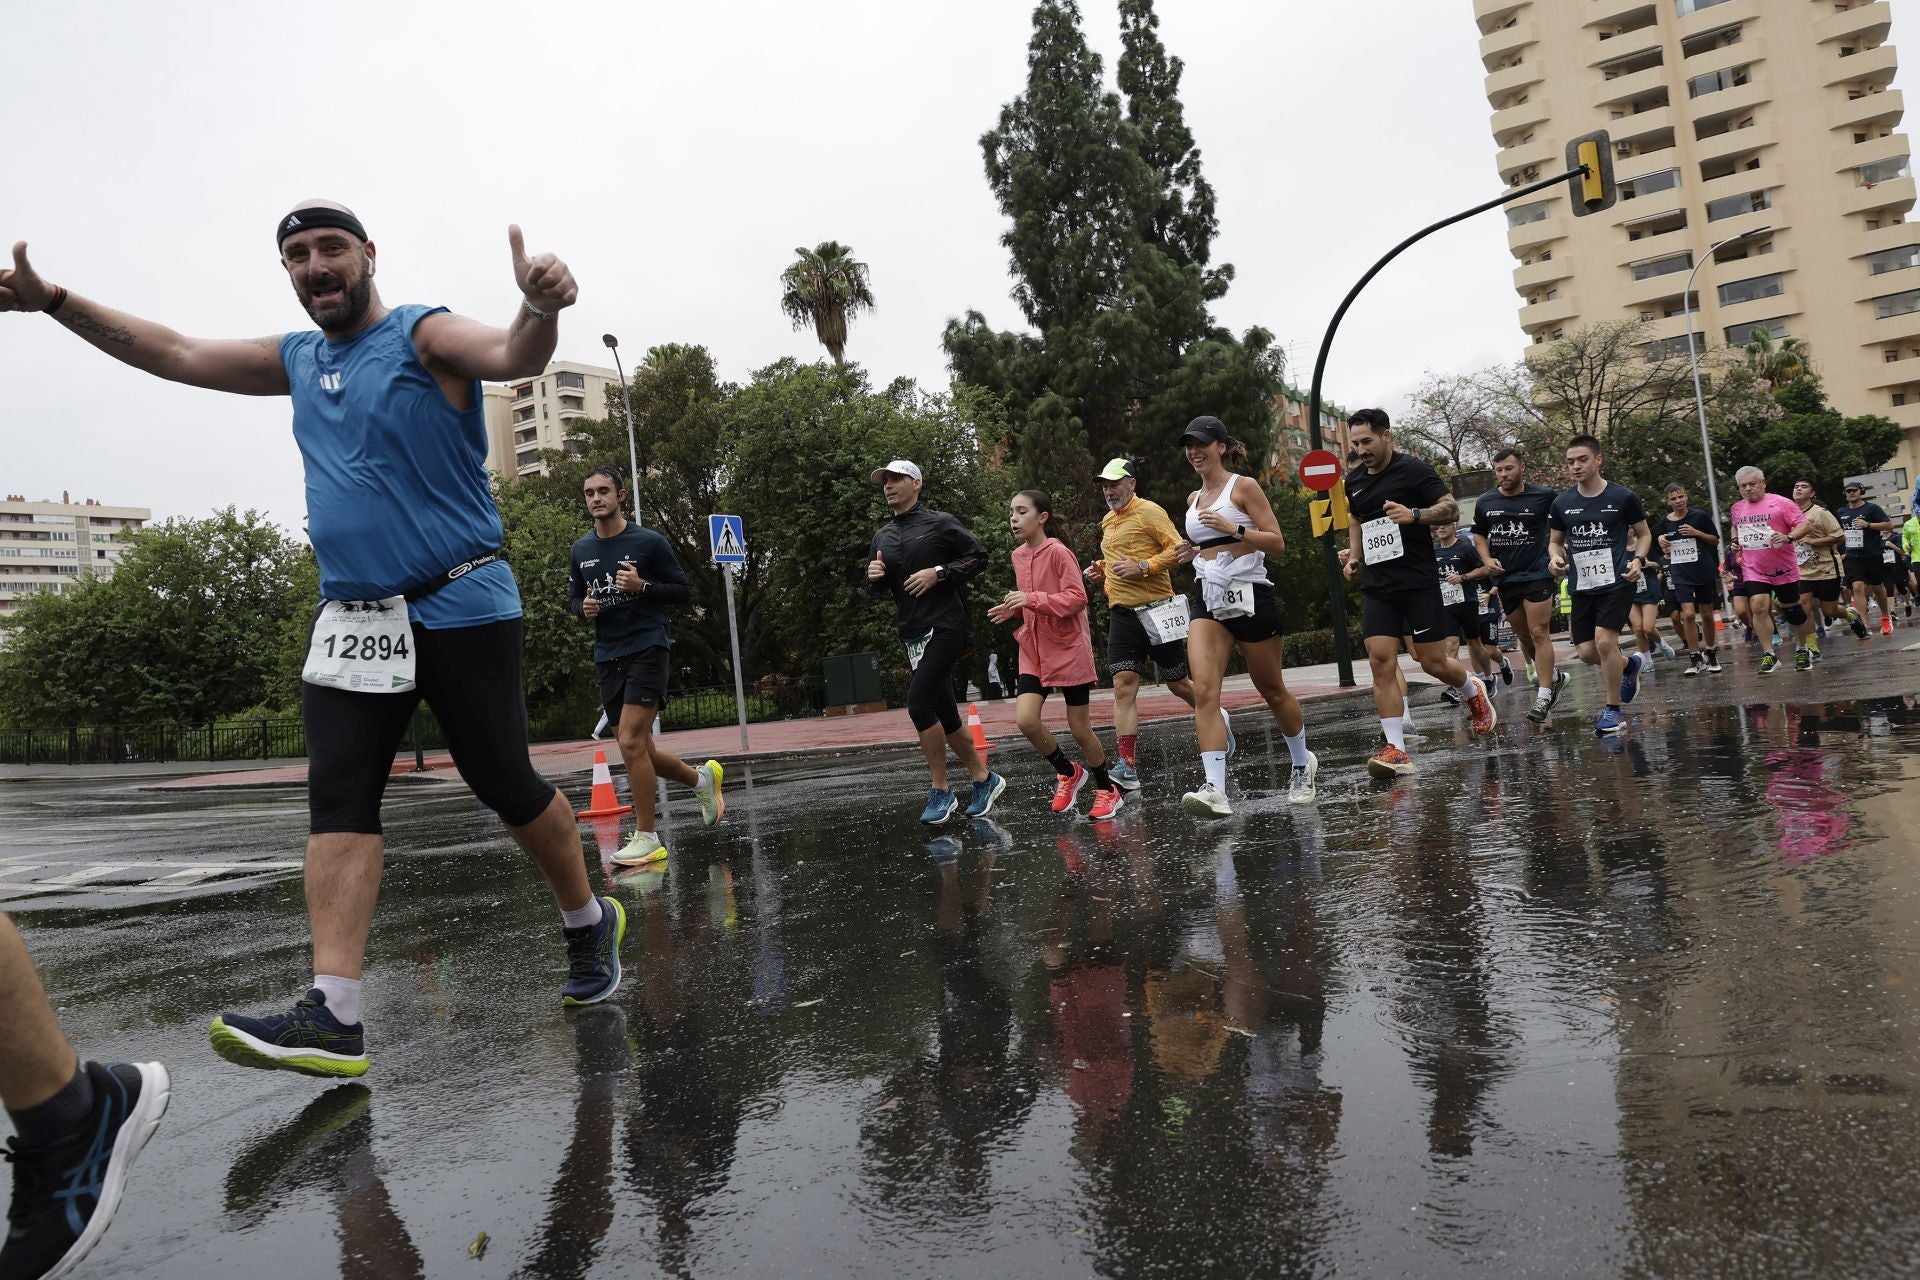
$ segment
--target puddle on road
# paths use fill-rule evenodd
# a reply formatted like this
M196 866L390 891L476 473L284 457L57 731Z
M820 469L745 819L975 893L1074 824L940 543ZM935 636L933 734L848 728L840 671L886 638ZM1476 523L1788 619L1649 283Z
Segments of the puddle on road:
M237 1072L206 1057L199 1031L213 1011L284 998L305 960L297 884L116 912L106 932L82 884L60 909L22 916L81 1044L168 1059L181 1083L175 1114L147 1154L102 1271L201 1278L254 1273L297 1251L322 1274L938 1275L1004 1269L1040 1274L1890 1274L1911 1265L1920 1228L1919 1011L1920 711L1911 697L1857 703L1645 709L1630 737L1510 733L1485 750L1436 720L1418 749L1421 773L1388 788L1363 778L1364 726L1322 733L1323 802L1300 812L1283 803L1285 751L1266 733L1242 730L1239 817L1201 828L1176 810L1190 747L1171 733L1144 742L1145 801L1099 827L1047 814L1045 768L1010 746L994 757L1013 782L989 821L920 829L912 769L863 760L759 772L729 798L729 824L708 831L675 799L668 868L613 881L629 913L625 982L615 1002L564 1019L555 1005L559 950L538 882L468 806L432 797L389 809L393 856L373 944L369 1089ZM622 833L583 827L590 852L611 853ZM128 956L165 976L125 975Z

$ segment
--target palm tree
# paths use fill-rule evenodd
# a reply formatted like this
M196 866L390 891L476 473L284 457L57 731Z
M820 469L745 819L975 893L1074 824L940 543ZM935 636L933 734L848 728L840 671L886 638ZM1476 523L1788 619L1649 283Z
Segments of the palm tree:
M1776 343L1769 329L1762 327L1754 330L1744 348L1748 366L1755 374L1776 388L1812 372L1809 347L1803 339L1783 335Z
M829 240L812 249L796 248L797 259L782 273L783 296L780 305L798 330L811 322L820 341L837 365L843 365L849 321L860 312L876 306L869 284L867 265L853 258L849 247Z

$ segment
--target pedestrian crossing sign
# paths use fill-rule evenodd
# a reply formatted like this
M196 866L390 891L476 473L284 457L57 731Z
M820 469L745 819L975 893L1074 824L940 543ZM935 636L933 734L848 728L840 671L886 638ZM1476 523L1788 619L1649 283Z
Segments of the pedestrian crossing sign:
M716 515L709 515L709 528L712 561L717 564L744 564L747 558L742 517L734 515Z

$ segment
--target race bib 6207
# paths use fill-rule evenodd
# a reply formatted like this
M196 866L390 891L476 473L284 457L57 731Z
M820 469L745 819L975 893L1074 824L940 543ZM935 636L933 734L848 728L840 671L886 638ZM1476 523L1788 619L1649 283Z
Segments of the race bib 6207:
M1462 584L1448 581L1443 577L1440 584L1442 604L1448 607L1464 604L1465 600L1465 591Z
M404 595L372 601L325 601L313 629L309 652L303 666L303 680L314 685L367 693L400 693L412 691L415 687L415 652L408 607Z
M1405 553L1400 526L1389 518L1381 517L1365 522L1362 527L1363 564L1374 565L1401 558Z

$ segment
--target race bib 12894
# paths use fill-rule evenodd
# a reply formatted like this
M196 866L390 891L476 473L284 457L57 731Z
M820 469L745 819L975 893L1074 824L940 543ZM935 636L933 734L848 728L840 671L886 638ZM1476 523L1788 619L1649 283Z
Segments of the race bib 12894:
M375 693L405 693L415 689L415 653L408 608L404 595L373 601L325 601L313 629L302 677L305 682L349 691Z

